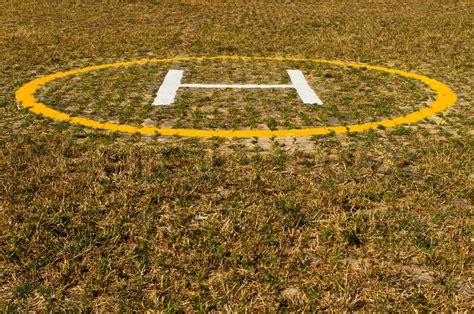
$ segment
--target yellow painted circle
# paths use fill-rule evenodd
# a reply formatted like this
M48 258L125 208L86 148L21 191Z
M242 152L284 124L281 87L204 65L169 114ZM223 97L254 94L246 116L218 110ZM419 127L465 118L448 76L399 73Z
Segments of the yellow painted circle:
M229 138L236 137L244 138L249 137L277 137L323 135L332 132L338 133L361 132L381 126L388 128L404 124L414 123L443 111L455 104L457 96L451 88L440 82L426 76L389 68L349 62L315 59L272 57L249 57L227 56L218 56L216 57L190 57L159 59L146 59L93 66L62 72L56 73L38 78L20 87L16 92L16 99L24 107L35 113L54 119L93 128L130 133L138 133L148 135L157 134L171 136L212 137L225 137ZM216 130L180 129L149 127L140 127L124 124L104 123L81 117L72 117L65 113L55 110L40 102L36 99L35 94L40 87L51 81L61 78L102 69L144 64L151 63L161 63L177 61L199 61L202 60L253 60L276 61L302 61L335 65L354 68L362 68L394 74L421 81L437 93L436 99L430 106L409 114L392 119L385 119L380 121L354 125L282 130Z

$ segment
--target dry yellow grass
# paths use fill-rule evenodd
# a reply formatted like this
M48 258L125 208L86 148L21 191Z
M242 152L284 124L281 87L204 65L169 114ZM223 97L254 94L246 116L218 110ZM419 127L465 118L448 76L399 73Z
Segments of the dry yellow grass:
M472 149L473 23L474 7L471 1L338 1L123 1L0 1L0 308L4 311L133 311L160 310L169 312L342 311L473 311L473 203ZM341 136L303 138L229 140L130 136L93 130L52 121L17 108L13 92L24 83L41 75L78 67L143 57L235 55L310 57L363 62L422 73L452 86L460 98L453 109L416 125ZM183 102L191 105L164 113L147 111L146 106L155 91L150 84L157 72L150 71L141 77L140 70L104 72L44 88L40 93L41 99L68 112L104 119L141 124L147 119L179 126L214 128L280 128L352 122L372 116L385 117L408 111L433 98L428 91L393 78L357 79L359 73L348 73L347 82L319 83L327 70L315 71L314 78L322 87L321 93L338 111L321 111L295 115L283 103L278 107L252 108L243 95L182 95ZM216 70L196 66L193 79L212 80ZM240 64L229 81L258 79L257 74L245 78ZM126 91L112 102L98 100L107 93ZM360 99L368 88L378 93L365 105ZM216 121L208 96L222 104ZM250 96L270 102L274 98L263 94ZM191 102L196 96L204 99L201 105ZM144 99L129 98L134 91ZM127 113L115 109L129 105ZM330 92L336 84L341 94ZM353 83L361 88L350 93ZM273 65L255 64L267 69ZM127 84L127 76L135 83Z

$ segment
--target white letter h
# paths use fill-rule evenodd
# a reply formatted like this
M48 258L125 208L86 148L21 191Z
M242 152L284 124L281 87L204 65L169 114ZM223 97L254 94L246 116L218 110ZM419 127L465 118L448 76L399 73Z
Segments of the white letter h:
M289 70L287 71L292 84L284 85L270 85L248 84L244 85L236 84L229 85L225 84L185 84L181 83L184 72L183 70L170 70L165 77L165 78L157 93L156 97L153 103L154 106L170 105L174 103L179 88L195 88L218 89L276 89L280 88L289 89L295 89L303 103L308 104L312 104L323 105L323 102L309 85L301 71L297 70Z

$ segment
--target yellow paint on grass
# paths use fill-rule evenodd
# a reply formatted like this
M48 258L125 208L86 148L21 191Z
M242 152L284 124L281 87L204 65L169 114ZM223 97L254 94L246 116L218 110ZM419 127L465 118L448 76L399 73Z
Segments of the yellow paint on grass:
M38 78L20 87L16 92L16 99L24 107L35 113L54 119L93 128L130 133L138 133L146 135L160 134L170 136L213 137L238 137L242 138L249 137L277 137L323 135L332 132L341 133L366 131L381 126L389 128L399 125L414 123L443 111L455 104L457 96L451 88L440 82L426 76L389 68L349 62L315 59L272 57L249 57L227 56L219 56L215 57L192 57L157 59L149 59L92 66L53 74ZM409 114L392 119L387 119L375 122L345 126L323 127L300 129L276 130L216 130L180 129L149 127L141 127L123 124L103 123L83 117L72 117L65 113L55 110L40 102L36 99L35 94L39 88L52 81L61 78L103 69L151 63L163 63L177 61L199 61L202 60L253 60L276 61L296 61L320 63L355 68L362 68L394 74L421 81L437 93L436 99L430 106Z

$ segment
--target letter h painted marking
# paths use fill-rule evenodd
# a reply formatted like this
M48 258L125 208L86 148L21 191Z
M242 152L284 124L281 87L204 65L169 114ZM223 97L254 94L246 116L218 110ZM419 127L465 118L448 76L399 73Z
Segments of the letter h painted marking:
M156 97L153 103L154 106L170 105L174 103L179 88L195 88L218 89L275 89L279 88L288 89L295 89L304 104L312 104L323 105L323 102L309 85L301 71L297 70L288 70L287 72L290 78L292 84L282 85L270 85L248 84L244 85L236 84L229 85L225 84L185 84L181 83L184 72L183 70L170 70L165 77L165 78L157 93Z

